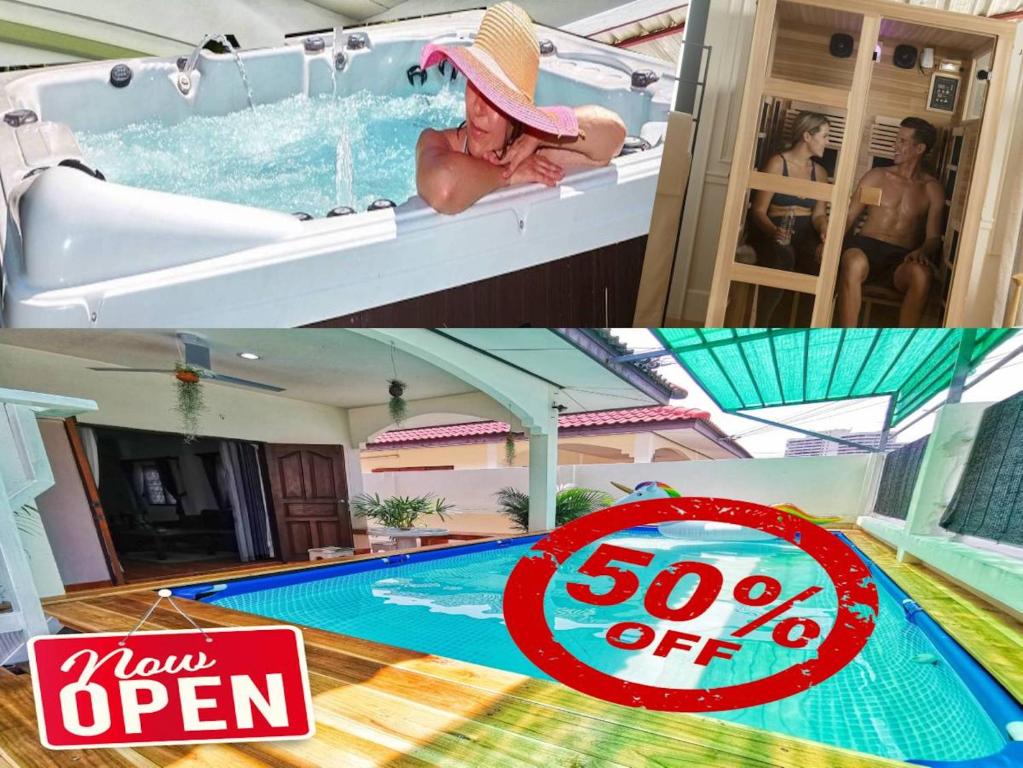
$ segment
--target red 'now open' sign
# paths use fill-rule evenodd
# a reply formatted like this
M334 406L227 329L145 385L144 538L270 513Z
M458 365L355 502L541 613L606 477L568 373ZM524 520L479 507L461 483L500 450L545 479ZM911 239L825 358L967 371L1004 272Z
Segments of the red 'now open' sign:
M139 632L126 639L124 633L75 634L32 638L29 649L41 743L52 749L211 742L299 739L313 735L314 721L301 633L297 628L285 626L260 627L179 631Z

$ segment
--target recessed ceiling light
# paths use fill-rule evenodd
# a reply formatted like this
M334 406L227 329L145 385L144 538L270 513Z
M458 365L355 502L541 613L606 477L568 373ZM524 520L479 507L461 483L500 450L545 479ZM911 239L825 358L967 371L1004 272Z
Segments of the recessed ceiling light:
M260 355L250 352L242 352L237 355L243 359L250 360L257 360L261 359Z

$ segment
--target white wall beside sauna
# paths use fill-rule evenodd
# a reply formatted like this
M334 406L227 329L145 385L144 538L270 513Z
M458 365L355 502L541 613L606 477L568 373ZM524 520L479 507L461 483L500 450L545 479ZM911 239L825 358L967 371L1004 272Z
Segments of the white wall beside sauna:
M712 48L708 79L694 154L689 188L676 257L677 263L669 298L668 311L669 326L682 321L702 324L705 319L729 178L757 6L756 0L726 0L712 4L704 43Z

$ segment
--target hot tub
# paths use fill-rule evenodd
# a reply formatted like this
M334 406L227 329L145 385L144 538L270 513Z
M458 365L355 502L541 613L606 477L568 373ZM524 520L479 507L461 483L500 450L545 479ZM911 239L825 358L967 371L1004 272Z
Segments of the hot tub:
M675 77L662 62L548 28L536 28L545 42L537 103L600 104L620 113L634 142L607 168L572 171L558 189L530 185L498 191L457 217L439 216L414 195L413 143L421 128L457 125L465 81L448 69L416 73L421 46L432 40L470 44L481 15L469 12L296 39L281 47L240 52L244 80L233 56L203 51L182 83L183 59L148 59L91 63L9 75L0 82L0 180L4 190L3 265L5 284L3 323L9 326L163 327L181 325L251 327L326 324L404 324L402 312L432 324L504 325L520 322L588 324L587 320L630 323Z

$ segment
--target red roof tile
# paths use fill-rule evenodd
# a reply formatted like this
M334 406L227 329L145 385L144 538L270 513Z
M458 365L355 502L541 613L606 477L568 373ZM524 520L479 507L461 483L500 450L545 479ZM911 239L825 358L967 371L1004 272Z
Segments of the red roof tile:
M696 419L710 422L710 414L703 410L669 406L655 406L649 407L573 414L559 416L559 429L566 430L574 428L593 427L612 425L635 425ZM444 441L457 439L504 435L510 430L506 422L488 421L434 427L394 430L383 433L370 443L367 447L379 447L402 443Z

